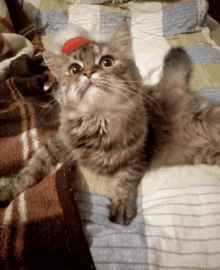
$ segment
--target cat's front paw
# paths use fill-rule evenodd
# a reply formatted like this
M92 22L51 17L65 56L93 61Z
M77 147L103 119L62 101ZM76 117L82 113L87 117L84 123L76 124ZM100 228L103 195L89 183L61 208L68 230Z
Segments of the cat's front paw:
M133 180L133 182L124 180L118 180L113 183L111 191L110 215L109 219L110 221L124 225L129 225L134 217L135 217L137 211L136 206L137 190L137 186Z
M132 220L136 215L137 210L136 209L136 205L135 200L131 200L127 199L128 200L115 199L111 199L110 210L110 215L109 220L115 223L121 224L124 225L128 225L130 224Z

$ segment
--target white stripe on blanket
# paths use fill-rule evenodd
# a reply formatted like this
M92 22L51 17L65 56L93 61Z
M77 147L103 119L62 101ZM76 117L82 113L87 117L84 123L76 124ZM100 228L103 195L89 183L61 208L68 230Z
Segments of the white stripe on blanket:
M220 169L218 166L198 165L200 166L178 166L169 168L165 168L146 174L142 182L142 186L144 195L142 199L143 212L147 239L147 244L149 263L149 269L198 269L218 269L214 267L220 267L220 202Z

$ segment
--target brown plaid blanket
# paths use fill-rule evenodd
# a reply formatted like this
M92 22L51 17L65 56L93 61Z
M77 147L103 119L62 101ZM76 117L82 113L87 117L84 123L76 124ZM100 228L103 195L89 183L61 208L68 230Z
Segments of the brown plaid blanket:
M45 91L44 87L53 84L53 76L45 67L41 66L42 57L39 53L44 49L33 26L19 4L16 0L0 1L1 16L0 21L0 143L0 186L10 179L45 141L49 135L54 134L58 127L58 120L59 106L55 99ZM83 232L79 215L70 184L70 179L78 179L79 173L69 164L63 164L61 168L44 179L37 185L18 196L9 206L0 208L0 269L84 269L95 269L88 245Z

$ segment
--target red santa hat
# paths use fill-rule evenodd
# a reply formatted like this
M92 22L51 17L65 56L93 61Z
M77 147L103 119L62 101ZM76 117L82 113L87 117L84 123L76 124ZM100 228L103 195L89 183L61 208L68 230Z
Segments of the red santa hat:
M92 30L88 32L87 30L80 26L79 25L71 24L65 29L61 29L57 31L53 38L51 51L55 53L56 54L62 55L63 54L67 54L72 51L77 49L86 44L92 43L96 43L106 41L106 37L104 35L100 35L97 31Z
M94 43L94 41L84 38L78 37L76 37L72 39L67 41L64 46L63 49L63 54L68 54L68 53L77 49L81 47L86 44L93 43Z

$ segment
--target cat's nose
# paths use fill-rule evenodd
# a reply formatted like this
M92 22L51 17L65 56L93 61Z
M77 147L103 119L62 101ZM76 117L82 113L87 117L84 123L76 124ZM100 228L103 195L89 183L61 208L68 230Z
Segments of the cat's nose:
M84 71L84 75L88 77L89 79L92 75L93 74L96 72L94 70L87 70L89 71Z

